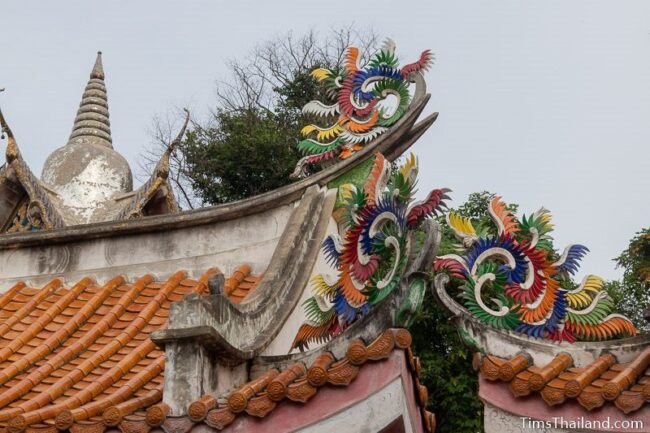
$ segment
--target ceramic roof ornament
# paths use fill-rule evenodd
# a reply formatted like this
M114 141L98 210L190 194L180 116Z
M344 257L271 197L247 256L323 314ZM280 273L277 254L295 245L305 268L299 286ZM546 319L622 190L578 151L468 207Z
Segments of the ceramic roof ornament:
M496 233L477 233L470 220L452 212L447 215L447 221L450 228L462 243L459 247L462 253L437 257L435 267L438 272L446 272L453 278L459 281L464 306L479 319L490 325L535 337L559 341L581 341L604 340L636 335L636 328L628 319L614 311L614 304L603 288L604 280L594 275L586 276L580 284L572 283L571 278L578 270L580 261L589 249L581 245L570 245L561 253L554 250L550 234L553 228L550 212L543 208L531 215L518 220L499 197L494 197L489 204L489 213L496 227Z
M404 276L408 260L416 248L411 237L422 221L436 214L446 207L448 189L433 189L422 202L415 202L413 198L418 170L417 158L413 154L395 171L391 171L391 166L382 154L377 154L371 171L363 185L345 184L339 187L340 202L335 212L340 228L340 233L329 235L323 243L323 252L331 266L339 272L336 281L328 282L325 276L318 274L311 279L314 295L303 303L309 321L302 325L291 346L303 350L311 343L320 343L328 340L370 312L375 305L383 301L396 287ZM411 297L420 301L411 307L416 312L425 293L415 294ZM404 327L409 323L398 323Z
M303 176L305 166L331 160L347 158L390 129L404 114L411 101L411 96L409 87L416 74L421 74L429 68L432 62L432 55L429 50L424 51L416 62L399 67L399 61L395 53L395 43L389 38L365 65L360 64L360 55L357 47L348 47L344 66L330 70L322 68L315 69L311 74L325 88L324 95L328 101L311 101L303 107L303 113L313 115L319 118L319 124L307 124L301 131L306 138L298 143L298 148L306 155L298 164L292 176L298 177Z
M485 405L485 432L520 431L523 420L530 420L530 431L541 431L539 425L555 425L572 430L603 432L603 421L642 428L650 422L650 412L646 411L650 389L647 378L650 371L650 336L638 334L631 321L615 311L613 302L605 291L603 278L588 274L579 283L572 281L587 250L583 245L571 245L560 251L555 250L551 236L553 228L550 212L543 208L527 216L517 217L499 197L494 197L487 207L492 225L486 227L451 211L446 217L449 228L458 240L457 253L436 257L434 267L435 274L434 294L450 313L464 342L475 352L472 364L478 375L479 396ZM558 413L562 416L567 425L558 425Z

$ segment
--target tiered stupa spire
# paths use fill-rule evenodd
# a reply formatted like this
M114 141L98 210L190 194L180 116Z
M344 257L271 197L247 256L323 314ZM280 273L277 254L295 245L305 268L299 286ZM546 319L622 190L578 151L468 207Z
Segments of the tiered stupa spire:
M112 140L110 126L107 95L106 88L104 80L105 76L102 63L101 51L99 51L94 66L91 72L89 81L84 91L80 105L69 140L69 144L85 141L103 145L112 148Z
M91 72L89 81L84 90L79 108L76 115L70 137L66 145L54 151L45 161L41 180L56 192L62 211L69 222L78 224L109 220L115 210L115 198L132 191L132 174L128 163L123 156L113 149L110 127L107 96L100 51Z
M143 216L178 212L179 208L168 181L170 153L180 140L187 124L187 119L180 135L163 155L150 179L134 192L130 166L124 157L113 148L110 125L107 93L101 52L98 52L74 120L72 130L67 143L50 154L44 163L41 179L37 178L22 157L14 138L0 111L0 128L8 137L5 166L0 168L0 232L19 232L43 229L61 228L75 225L135 218Z

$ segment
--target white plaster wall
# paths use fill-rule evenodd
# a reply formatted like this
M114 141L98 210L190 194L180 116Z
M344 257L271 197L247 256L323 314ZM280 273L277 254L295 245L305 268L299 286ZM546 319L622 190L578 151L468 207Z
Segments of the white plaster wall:
M299 301L282 328L270 345L263 351L262 355L266 356L283 355L289 353L291 344L299 328L307 319L303 306L304 301L313 295L311 283L308 283L303 289L301 297ZM337 280L337 271L326 262L324 254L321 250L312 270L311 275L323 274L328 282L333 283ZM334 219L330 218L325 239L328 235L338 232L336 223ZM314 344L310 345L310 349L318 348L326 343Z
M227 276L238 264L247 263L251 265L254 273L264 272L295 205L291 204L257 214L231 220L161 232L137 234L47 246L0 250L0 292L4 292L16 282L21 280L35 286L40 286L54 277L62 277L68 282L73 283L85 276L92 276L100 283L118 275L124 275L131 280L147 273L152 273L159 278L164 278L179 270L187 270L191 276L198 276L210 267L219 267Z
M528 419L522 419L521 417L502 410L489 404L485 404L484 417L484 432L487 433L572 433L567 430L544 426L533 423Z
M406 433L413 433L414 429L409 415L407 402L401 377L398 377L378 392L336 414L310 426L297 430L296 433L372 433L379 432L400 416L403 416Z
M478 319L470 319L466 317L461 320L460 326L466 330L471 337L486 353L503 358L510 358L523 351L531 355L535 365L546 365L559 353L564 352L570 354L576 367L584 367L606 352L612 353L616 357L618 362L628 362L637 357L650 341L650 337L643 336L627 339L592 343L588 342L560 343L542 339L537 339L521 334L494 328L483 324L476 324Z

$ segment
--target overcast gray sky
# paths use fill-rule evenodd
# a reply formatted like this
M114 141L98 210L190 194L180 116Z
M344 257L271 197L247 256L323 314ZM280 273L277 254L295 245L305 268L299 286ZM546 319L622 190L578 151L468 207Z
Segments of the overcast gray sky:
M413 59L427 47L435 52L435 65L426 77L432 97L427 111L440 111L439 120L413 148L421 162L420 190L444 186L452 188L455 205L461 203L470 192L486 189L498 193L528 213L543 205L554 213L556 245L580 242L590 247L591 253L584 262L582 274L593 273L609 278L620 276L611 259L620 253L637 230L650 224L650 121L650 2L644 1L378 1L131 1L91 2L87 1L5 2L0 7L0 87L6 87L0 102L29 164L38 174L48 153L65 143L97 49L104 53L114 146L136 167L141 150L150 144L148 130L153 116L175 105L189 105L196 111L206 111L214 96L214 80L226 77L226 60L243 56L258 43L289 30L302 34L312 28L324 33L331 27L358 25L395 40L402 60Z

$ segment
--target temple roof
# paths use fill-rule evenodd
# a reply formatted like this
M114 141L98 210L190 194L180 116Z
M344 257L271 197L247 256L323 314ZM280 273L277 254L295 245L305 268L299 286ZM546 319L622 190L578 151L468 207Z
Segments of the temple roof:
M10 431L17 432L43 424L60 426L73 421L101 422L101 415L117 405L123 415L143 409L161 401L165 360L164 353L148 338L151 332L165 327L171 304L192 293L208 294L207 278L221 272L214 267L198 279L189 278L181 270L162 282L148 274L130 283L119 275L100 286L88 277L66 287L61 279L54 279L42 287L33 289L20 282L0 296L0 424L8 425ZM250 266L241 264L225 282L226 294L233 302L239 302L254 290L260 278L251 274Z
M234 391L220 398L207 394L192 403L188 409L188 416L192 422L204 422L209 426L219 430L225 429L245 414L255 418L265 418L283 404L306 404L320 392L328 388L347 388L369 365L389 359L395 351L404 351L412 376L413 386L427 432L434 432L436 423L434 415L425 409L428 399L428 389L418 381L421 368L419 358L414 355L411 349L412 337L406 329L388 329L367 345L360 338L349 343L344 357L338 359L331 353L326 351L321 354L308 366L300 361L281 370L273 368L257 373L255 378L241 385ZM150 408L144 420L150 426L158 426L164 423L169 409L163 402Z
M532 358L523 353L509 358L476 355L474 363L482 376L491 381L499 381L507 384L510 391L514 396L522 398L537 393L545 403L551 406L561 405L574 399L584 408L590 411L611 404L626 414L642 409L650 399L650 347L647 347L629 362L619 363L614 355L606 352L587 365L580 368L573 367L573 360L570 354L564 353L557 354L550 362L543 365L533 365Z
M410 350L411 336L405 329L388 329L366 345L360 338L350 342L344 357L337 360L331 352L324 351L308 365L300 361L280 370L273 368L256 372L254 378L221 396L207 394L191 404L186 417L168 420L169 407L162 402L165 355L149 337L151 332L166 327L171 304L191 295L208 295L208 279L222 272L213 267L197 279L189 278L182 270L158 282L149 274L129 283L119 275L100 286L87 276L71 286L65 287L62 279L54 279L42 287L34 288L19 282L0 297L0 424L12 433L42 431L54 428L58 430L95 431L117 426L124 432L148 430L168 422L184 424L188 429L195 423L205 423L216 430L222 430L244 415L259 419L264 418L281 405L283 400L304 405L325 388L347 388L368 365L394 358L393 351L404 351L413 382L407 388L414 391L427 431L435 431L435 416L426 410L428 391L419 381L420 363ZM223 283L224 294L234 303L239 303L255 290L261 278L252 274L250 265L242 264Z
M82 202L64 202L72 197L67 191L71 186L51 185L36 176L21 156L16 139L10 133L7 149L7 164L0 172L0 233L19 233L6 242L27 239L21 233L43 229L58 229L85 224L94 224L87 229L100 232L105 237L120 231L134 229L139 223L125 224L124 220L138 219L144 216L178 213L180 210L169 181L169 161L175 145L183 138L184 127L162 156L150 178L137 190L114 195L88 210ZM407 69L408 80L416 86L401 115L390 128L390 132L368 142L352 155L302 180L252 198L180 215L177 219L185 224L202 223L203 217L225 218L225 214L237 214L257 212L291 202L299 198L306 189L317 184L323 186L372 157L377 152L383 153L388 160L394 161L420 137L424 134L437 119L438 113L433 113L418 121L430 97L426 90L426 84L418 67L412 65ZM63 155L76 146L93 147L95 154L107 155L97 148L113 151L104 81L106 75L99 56L90 75L89 83L81 103L68 144L55 152ZM97 202L103 195L88 193L87 200ZM85 174L76 178L77 186L89 178ZM4 131L10 130L0 112L0 120ZM108 185L99 192L112 191L115 185ZM51 177L66 182L65 174ZM49 173L57 171L54 166L45 168ZM95 224L99 222L115 222L118 224ZM161 227L171 220L161 221ZM122 166L118 163L108 166ZM76 168L73 173L80 174ZM27 237L34 239L37 235Z
M410 335L403 329L416 314L428 283L423 271L431 267L438 232L431 218L446 198L443 189L432 191L424 202L409 206L417 172L417 160L413 156L399 171L408 184L386 212L398 218L403 229L391 234L395 241L377 257L392 264L392 271L381 265L366 278L381 284L381 294L354 320L347 320L320 341L310 340L311 350L289 353L294 336L310 317L301 306L311 293L310 279L330 272L324 241L353 229L338 222L335 212L341 182L362 182L374 205L391 192L383 177L391 175L390 164L435 121L435 114L415 124L429 97L420 73L407 67L397 81L417 84L412 98L404 98L404 111L394 118L391 131L311 177L266 194L219 207L129 222L123 220L174 211L175 201L167 180L170 154L183 135L184 129L165 151L151 178L139 190L119 193L113 185L99 185L100 194L81 198L79 204L68 201L71 188L96 192L82 168L113 154L101 58L93 68L68 145L56 151L45 166L43 179L36 178L22 158L17 143L1 115L3 129L9 131L8 168L0 174L0 216L8 229L66 228L29 235L15 234L1 238L0 262L7 285L23 280L0 298L0 404L0 427L14 433L25 431L149 431L153 426L175 432L228 427L234 431L258 431L262 421L273 431L312 430L315 422L323 428L351 412L363 413L346 431L354 432L360 423L376 420L370 431L422 431L435 429L435 417L424 409L428 395L418 378L419 364L409 349ZM264 271L264 276L251 275L251 267L239 266L227 280L213 268L196 280L179 271L161 282L144 273L189 269L193 275L217 262L230 268L244 260ZM76 227L67 226L103 221L120 222ZM64 288L63 279L78 283ZM379 411L372 403L385 402ZM99 174L90 177L104 181Z

